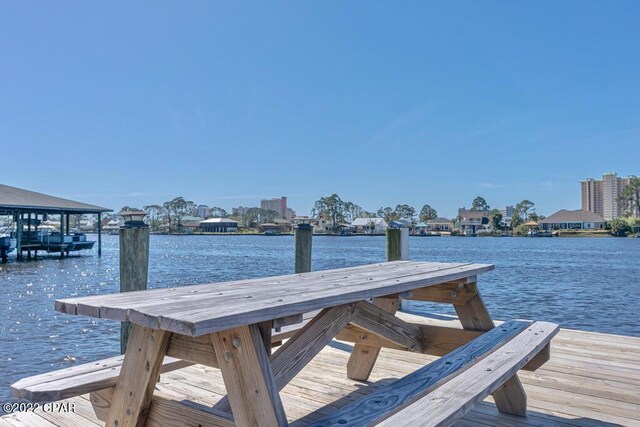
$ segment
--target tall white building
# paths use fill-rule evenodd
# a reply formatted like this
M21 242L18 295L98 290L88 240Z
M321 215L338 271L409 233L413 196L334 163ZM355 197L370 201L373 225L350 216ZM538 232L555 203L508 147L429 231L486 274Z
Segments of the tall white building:
M197 216L203 218L209 218L211 215L211 211L209 207L205 205L199 205L197 209Z
M633 176L622 178L618 177L614 172L604 174L601 180L590 178L581 182L582 209L600 215L607 220L615 219L622 215L627 207L622 205L618 202L618 198ZM637 211L633 214L637 216Z
M278 213L279 217L286 220L291 221L294 216L295 216L295 212L287 207L287 197L283 197L270 199L265 199L261 200L260 208L267 210L272 210Z

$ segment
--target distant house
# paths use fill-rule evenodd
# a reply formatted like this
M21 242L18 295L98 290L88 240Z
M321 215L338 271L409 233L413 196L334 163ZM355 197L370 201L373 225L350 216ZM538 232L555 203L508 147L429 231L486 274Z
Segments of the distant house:
M465 235L476 235L478 231L490 229L490 211L476 211L468 210L464 208L460 208L458 212L460 218L459 226Z
M184 216L179 218L178 225L178 232L185 234L191 234L199 228L199 225L203 219L202 217L192 216Z
M200 231L205 232L237 232L238 228L238 221L233 220L228 218L210 218L199 223Z
M386 222L383 218L371 217L369 218L357 218L353 221L351 225L355 233L378 234L384 234L388 226Z
M317 219L314 223L313 228L314 233L332 233L334 230L334 223L329 217L325 216L321 216L321 217Z
M604 228L605 219L599 215L585 210L569 210L563 209L539 222L539 226L545 230L577 230L584 229L588 230Z
M285 219L284 219L277 218L272 221L278 226L278 231L282 233L290 233L292 230L292 222Z
M432 220L426 221L427 227L427 231L432 232L450 232L453 227L453 223L449 220L445 218L439 217Z

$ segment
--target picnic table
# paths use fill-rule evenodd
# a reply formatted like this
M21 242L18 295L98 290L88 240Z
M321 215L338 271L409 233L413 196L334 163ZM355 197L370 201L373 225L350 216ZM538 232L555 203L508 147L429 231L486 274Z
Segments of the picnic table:
M521 416L526 414L526 395L517 375L518 369L536 369L549 358L550 341L559 328L548 322L509 321L496 328L478 291L477 276L494 268L486 264L397 261L317 272L218 283L56 300L55 309L62 313L131 322L131 330L124 358L110 359L109 367L118 366L116 371L81 366L24 379L11 386L16 396L36 401L59 399L90 392L102 404L105 425L118 427L144 425L151 404L166 417L164 425L285 426L288 420L279 393L330 341L337 339L354 343L345 374L352 380L367 381L382 347L443 356L412 373L340 409L314 425L450 425L491 393L499 411ZM213 407L199 408L175 404L175 398L154 396L154 388L160 372L183 367L188 362L220 368L227 395ZM401 298L452 304L464 329L420 325L407 322L395 316Z

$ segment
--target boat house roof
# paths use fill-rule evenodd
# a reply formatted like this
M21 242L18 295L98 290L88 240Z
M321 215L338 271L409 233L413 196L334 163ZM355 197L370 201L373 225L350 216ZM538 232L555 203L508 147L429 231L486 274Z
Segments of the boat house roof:
M64 213L87 214L94 214L114 211L110 209L40 193L0 184L0 214L10 214L18 212L47 213Z

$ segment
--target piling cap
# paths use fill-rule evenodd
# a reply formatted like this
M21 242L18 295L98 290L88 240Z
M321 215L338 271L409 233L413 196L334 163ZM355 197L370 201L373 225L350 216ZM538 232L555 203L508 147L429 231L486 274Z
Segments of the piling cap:
M146 212L139 210L130 210L126 211L122 211L117 214L125 219L125 223L123 227L127 228L134 227L144 227L148 226L144 222L144 217L146 216Z

